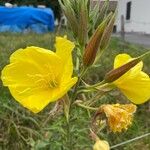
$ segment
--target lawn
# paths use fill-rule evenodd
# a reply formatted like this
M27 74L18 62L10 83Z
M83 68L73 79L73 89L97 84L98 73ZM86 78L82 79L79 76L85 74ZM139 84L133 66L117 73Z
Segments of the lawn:
M7 88L3 87L0 80L0 149L7 150L16 150L27 149L40 150L38 149L47 150L66 150L65 145L66 141L66 137L65 128L66 127L65 120L62 116L62 112L61 111L54 115L49 115L50 110L54 104L49 105L45 110L40 113L35 115L25 109L16 102L11 96ZM55 34L45 34L41 35L33 34L14 34L4 33L0 35L0 71L9 61L9 56L16 50L20 48L24 48L31 45L38 46L49 49L54 49L53 44L55 40ZM136 45L123 42L117 38L112 38L110 45L103 55L99 65L98 65L88 71L92 73L90 75L85 77L85 80L90 83L94 83L102 79L106 72L108 72L112 67L114 58L117 54L122 53L127 53L134 57L142 54L148 50ZM110 133L109 131L105 131L106 135L101 135L109 141L112 146L125 141L150 132L150 121L149 117L150 109L150 103L148 102L144 104L139 106L134 119L133 125L125 132L117 134ZM73 141L74 141L73 146L75 150L91 150L92 141L89 137L89 126L88 126L90 122L89 115L86 111L81 108L79 109L72 109L74 115L71 121L71 129ZM115 148L117 150L150 150L150 136L141 139L119 147ZM103 102L108 103L124 102L126 99L118 91L110 93L107 97L103 97ZM150 73L150 59L146 58L144 61L145 66L144 69L145 72Z

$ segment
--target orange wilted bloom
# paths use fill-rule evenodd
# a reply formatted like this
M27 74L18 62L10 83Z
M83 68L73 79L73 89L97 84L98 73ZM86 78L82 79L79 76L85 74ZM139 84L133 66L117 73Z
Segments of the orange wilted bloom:
M105 104L107 105L103 105L100 107L100 111L105 113L108 120L108 124L110 128L113 132L120 132L124 129L127 130L128 126L132 124L133 116L133 114L136 110L136 106L132 104L127 104L123 105L119 104Z

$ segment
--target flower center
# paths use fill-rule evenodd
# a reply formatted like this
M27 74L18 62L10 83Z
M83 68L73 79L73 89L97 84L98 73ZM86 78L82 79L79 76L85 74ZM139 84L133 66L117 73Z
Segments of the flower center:
M54 80L53 80L49 82L48 83L50 88L56 88L58 86L58 82Z

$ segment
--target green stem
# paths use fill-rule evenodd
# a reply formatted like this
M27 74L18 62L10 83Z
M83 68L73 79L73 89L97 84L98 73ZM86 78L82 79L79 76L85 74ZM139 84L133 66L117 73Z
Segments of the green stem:
M102 85L102 86L108 83L105 82L105 80L102 81L96 84L92 85L88 87L87 88L87 89L91 88L95 88Z
M99 83L94 85L88 86L85 88L88 90L95 90L93 89L100 91L110 91L115 88L117 87L112 83L107 83L104 81L103 81Z
M63 102L64 112L66 119L67 125L67 129L66 127L67 131L66 130L67 133L67 142L68 150L72 150L72 141L71 137L70 124L70 108L71 102L67 94L63 97Z
M72 139L70 129L70 123L68 119L67 126L67 140L68 146L68 150L73 150L72 141Z
M143 58L148 55L150 54L150 50L140 56L139 57L139 58Z
M86 105L91 106L95 104L98 100L99 98L103 97L106 92L102 91L99 91L93 98L85 102Z
M78 78L78 80L75 86L74 91L72 95L72 101L73 103L76 98L77 96L77 91L79 84L80 86L81 79L86 72L87 70L87 68L83 68Z
M73 93L71 97L70 108L68 114L70 117L71 111L72 103L75 101L77 94L78 87L80 83L82 77L85 73L86 71L87 70L83 68L83 70L82 70L80 75L79 76L78 80L75 86ZM72 141L72 139L70 129L70 118L69 116L68 119L66 117L67 125L67 141L69 150L73 150Z
M76 84L72 95L70 101L71 99L70 104L70 108L68 113L69 117L67 119L66 117L67 125L67 138L68 148L69 150L73 150L72 141L71 133L70 128L70 119L71 111L72 103L75 101L77 94L78 87L80 83L82 77L86 71L84 68L79 76L78 80Z
M97 111L99 109L97 108L91 107L84 105L80 103L77 103L77 105L83 108L90 110Z
M63 105L64 109L64 113L66 118L67 123L68 121L69 123L69 119L70 115L69 117L70 107L70 100L68 95L66 94L63 98L63 103L64 107Z

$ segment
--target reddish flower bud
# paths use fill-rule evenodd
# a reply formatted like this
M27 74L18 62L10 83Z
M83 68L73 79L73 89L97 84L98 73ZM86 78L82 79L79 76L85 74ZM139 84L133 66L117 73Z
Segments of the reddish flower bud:
M94 61L98 50L100 46L102 36L107 25L112 16L112 13L110 13L107 17L98 27L88 43L85 49L84 55L83 56L83 60L84 66L88 66L92 64L93 64Z
M122 66L112 70L106 74L104 78L106 82L112 82L116 80L126 73L127 72L141 61L141 59L139 58L135 58L137 59L134 59L131 61L123 65Z

